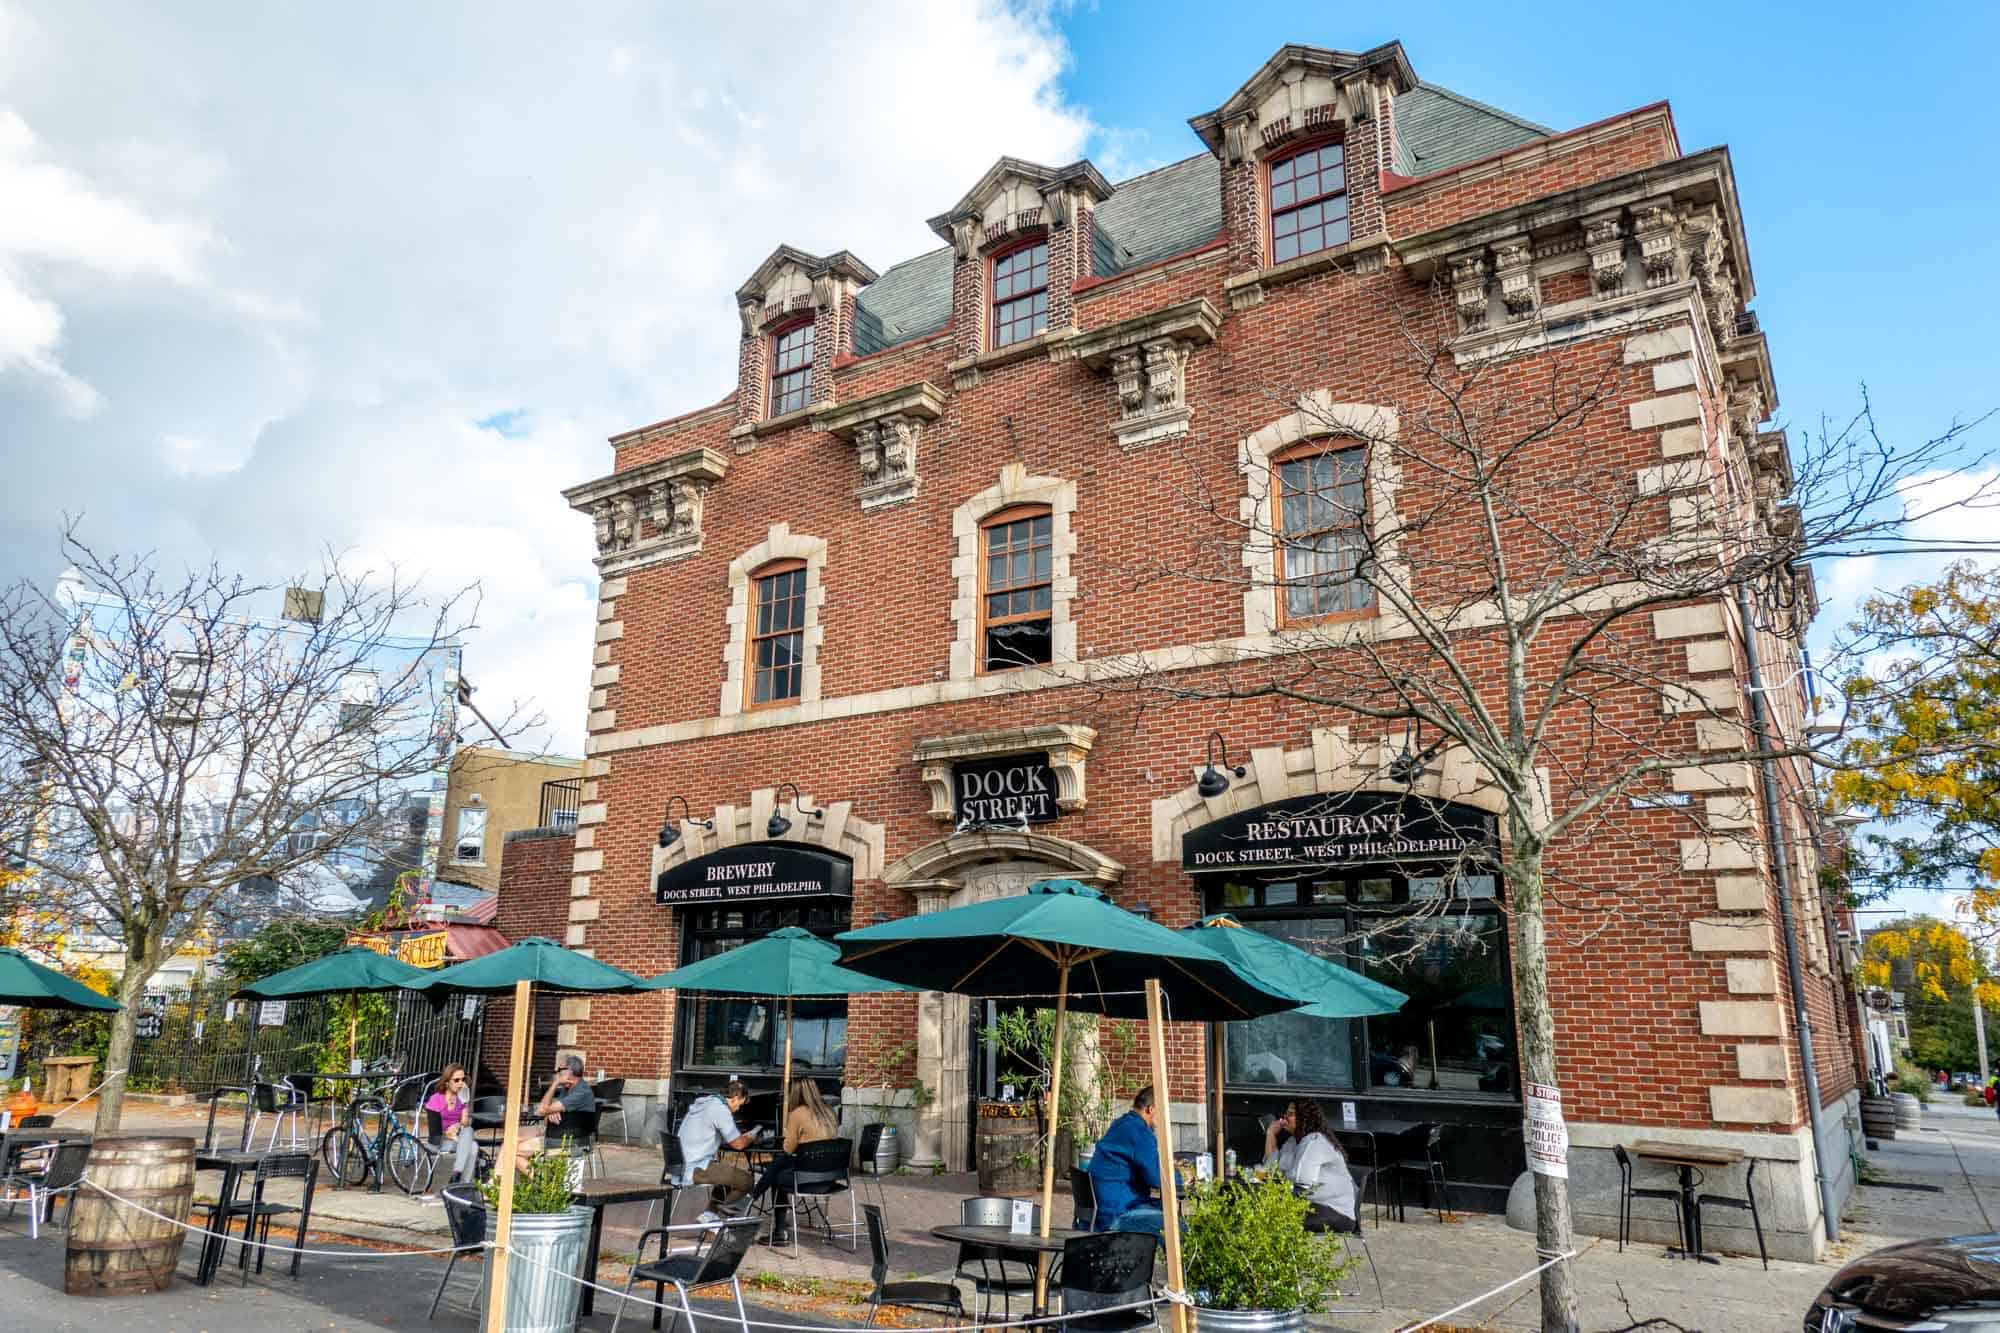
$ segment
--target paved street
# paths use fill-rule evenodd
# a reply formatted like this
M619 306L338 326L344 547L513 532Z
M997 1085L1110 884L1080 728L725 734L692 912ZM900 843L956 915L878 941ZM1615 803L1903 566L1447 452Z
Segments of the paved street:
M1586 1239L1575 1268L1585 1300L1583 1328L1602 1331L1658 1315L1704 1331L1790 1330L1838 1261L1903 1238L1993 1229L2000 1212L2000 1122L1992 1113L1938 1102L1929 1111L1925 1127L1870 1154L1869 1176L1892 1183L1866 1186L1850 1207L1845 1236L1822 1265L1773 1262L1769 1273L1742 1257L1697 1270L1663 1258L1657 1246L1634 1246L1622 1254L1608 1241ZM150 1333L252 1333L274 1328L391 1329L420 1325L443 1260L428 1258L309 1258L297 1284L274 1268L239 1289L233 1267L209 1290L182 1284L160 1297L88 1302L60 1295L62 1240L27 1241L23 1217L0 1222L0 1302L15 1327L94 1328L142 1314ZM1363 1267L1350 1308L1313 1321L1330 1332L1385 1333L1469 1298L1534 1266L1532 1238L1484 1215L1441 1226L1431 1214L1402 1223L1387 1222L1367 1234L1384 1296ZM769 1317L787 1323L831 1324L858 1311L841 1299L866 1287L866 1258L809 1238L801 1260L760 1248L750 1263L753 1297L790 1308ZM929 1237L929 1228L952 1220L958 1198L976 1190L972 1178L902 1176L886 1187L896 1277L948 1271L954 1251ZM315 1202L315 1230L418 1246L436 1245L444 1229L442 1210L390 1192L323 1190ZM1535 1328L1535 1286L1526 1283L1453 1319L1460 1327ZM600 1279L616 1284L643 1220L642 1206L611 1210ZM130 1126L135 1131L199 1133L199 1122L184 1111L135 1107ZM610 1175L634 1179L657 1177L657 1155L615 1144L605 1151ZM436 1328L470 1328L471 1279L460 1277ZM585 1327L609 1327L608 1311Z

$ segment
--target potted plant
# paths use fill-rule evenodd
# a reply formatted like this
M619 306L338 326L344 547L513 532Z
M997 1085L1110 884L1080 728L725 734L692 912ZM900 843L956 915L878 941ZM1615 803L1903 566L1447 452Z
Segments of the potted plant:
M573 1192L583 1159L557 1153L538 1156L516 1172L510 1242L514 1255L507 1266L506 1329L519 1330L574 1327L581 1287L570 1278L589 1276L581 1273L591 1222L591 1209L572 1204ZM487 1204L487 1239L497 1238L498 1175L479 1186ZM486 1300L491 1301L492 1263L485 1266Z
M1307 1232L1304 1225L1310 1206L1275 1172L1259 1181L1247 1176L1196 1183L1183 1194L1183 1258L1185 1281L1198 1309L1197 1323L1204 1333L1300 1333L1306 1314L1324 1311L1355 1262L1335 1235Z

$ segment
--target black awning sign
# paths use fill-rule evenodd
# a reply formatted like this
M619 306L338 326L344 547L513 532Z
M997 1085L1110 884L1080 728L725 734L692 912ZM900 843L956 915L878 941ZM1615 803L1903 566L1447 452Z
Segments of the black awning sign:
M1045 752L958 763L953 766L953 794L957 827L1010 824L1043 824L1059 819L1062 812L1058 804L1058 782Z
M1498 848L1494 816L1475 808L1404 794L1360 792L1343 795L1318 794L1286 799L1228 816L1188 832L1183 839L1183 867L1195 871L1357 866L1370 863L1455 860L1464 857L1486 860Z
M852 861L844 856L794 844L759 842L725 848L663 870L656 883L656 902L663 905L742 903L824 896L852 897Z

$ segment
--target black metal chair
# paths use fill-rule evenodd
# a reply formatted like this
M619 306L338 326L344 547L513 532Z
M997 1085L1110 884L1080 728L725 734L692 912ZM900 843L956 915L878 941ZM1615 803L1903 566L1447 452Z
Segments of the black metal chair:
M1371 1310L1359 1310L1343 1307L1341 1312L1379 1312L1385 1308L1385 1292L1365 1236L1360 1216L1360 1185L1357 1177L1356 1216L1350 1221L1329 1210L1308 1216L1304 1228L1310 1233L1327 1233L1350 1237L1359 1244L1377 1288L1377 1305Z
M447 1186L441 1194L452 1236L452 1249L429 1311L429 1319L434 1319L456 1264L461 1257L481 1253L484 1247L486 1226L486 1210L483 1200L476 1187L462 1184ZM484 1283L482 1275L480 1290L483 1294ZM475 1309L478 1303L483 1297L475 1299Z
M307 1101L295 1085L258 1082L252 1087L252 1120L248 1138L253 1141L264 1115L275 1115L273 1129L266 1145L267 1150L275 1150L279 1136L289 1116L293 1129L287 1141L288 1149L302 1150L311 1146L301 1133Z
M953 1277L968 1281L981 1299L980 1323L991 1317L991 1302L996 1295L1003 1301L1002 1320L1011 1320L1011 1299L1019 1293L1032 1302L1036 1284L1035 1263L1018 1254L993 1247L961 1242ZM980 1197L961 1200L961 1225L1011 1227L1014 1199L1001 1197Z
M890 1256L882 1210L875 1204L866 1204L861 1208L870 1241L872 1290L869 1296L867 1324L872 1325L881 1306L938 1312L959 1321L967 1317L960 1289L955 1282L914 1280L889 1282Z
M664 1202L663 1224L673 1226L675 1211L681 1192L689 1187L687 1166L677 1133L671 1130L662 1130L659 1135L662 1157L662 1170L659 1184L667 1189L664 1200L656 1199L649 1205L645 1225L649 1228L653 1225L654 1211Z
M596 1166L598 1175L602 1175L602 1164L597 1153L597 1134L601 1112L596 1109L585 1111L566 1111L561 1120L550 1125L545 1137L546 1145L552 1148L560 1147Z
M1060 1286L1063 1307L1059 1327L1084 1333L1126 1333L1131 1330L1157 1325L1157 1307L1153 1302L1152 1279L1159 1237L1144 1232L1110 1232L1069 1238L1061 1255ZM1138 1308L1119 1309L1137 1302L1146 1302Z
M1686 1222L1681 1191L1677 1188L1635 1187L1633 1183L1633 1165L1624 1145L1614 1145L1614 1154L1620 1173L1620 1191L1618 1247L1621 1251L1629 1241L1632 1203L1636 1199L1650 1199L1670 1202L1674 1208L1678 1228L1685 1230Z
M54 1115L30 1115L23 1118L17 1127L21 1129L54 1128Z
M605 1080L591 1087L596 1101L596 1109L601 1121L604 1116L618 1116L620 1141L626 1143L630 1142L623 1101L625 1078Z
M1097 1208L1094 1192L1094 1185L1087 1170L1080 1167L1072 1167L1070 1177L1073 1206L1073 1229L1095 1232Z
M1700 1194L1696 1198L1695 1232L1699 1249L1702 1225L1701 1214L1705 1208L1716 1207L1749 1211L1758 1244L1759 1256L1764 1268L1768 1271L1768 1257L1753 1186L1757 1161L1753 1158L1748 1160L1744 1181L1744 1195L1740 1197Z
M857 1146L854 1174L873 1183L877 1208L881 1208L886 1218L886 1199L883 1187L883 1175L879 1167L878 1156L884 1131L892 1127L879 1123L871 1123L863 1127Z
M202 1098L208 1101L209 1107L201 1149L205 1151L215 1148L214 1131L217 1110L226 1099L241 1099L243 1120L237 1146L247 1149L253 1110L253 1091L250 1087L227 1086L217 1086Z
M6 1202L10 1216L19 1202L26 1201L30 1207L29 1224L31 1238L38 1238L40 1225L50 1219L54 1197L61 1195L66 1201L65 1227L74 1210L74 1197L92 1146L87 1136L80 1140L56 1140L11 1146L8 1160L0 1170L0 1201Z
M303 1152L270 1154L257 1162L250 1197L193 1204L191 1212L212 1216L219 1209L223 1214L220 1228L226 1248L229 1225L236 1217L244 1219L244 1231L239 1252L239 1268L247 1284L250 1249L257 1248L256 1272L262 1272L272 1222L275 1217L297 1215L298 1222L294 1240L290 1276L298 1277L317 1177L318 1161L311 1155ZM303 1182L301 1201L298 1205L265 1200L265 1190L269 1181L295 1178Z
M691 1333L695 1333L695 1320L688 1302L689 1292L726 1283L732 1290L744 1333L750 1333L738 1273L761 1225L756 1217L727 1219L718 1224L696 1223L651 1228L641 1234L636 1249L638 1261L632 1266L611 1328L615 1332L634 1284L649 1283L655 1287L653 1329L659 1329L666 1285L674 1286L682 1304L668 1333L678 1329L682 1317L688 1318ZM693 1233L703 1238L695 1247L681 1251L670 1251L667 1244L672 1235ZM644 1260L647 1243L655 1236L660 1238L660 1252L651 1262Z
M1432 1203L1442 1224L1450 1206L1440 1151L1442 1124L1426 1121L1398 1138L1396 1159L1387 1166L1391 1181L1395 1210L1399 1221L1406 1220L1404 1182L1421 1183L1426 1201Z
M794 1259L799 1256L799 1239L808 1215L816 1215L829 1242L834 1242L838 1235L827 1211L828 1201L844 1193L850 1199L850 1220L845 1229L851 1253L857 1250L860 1221L850 1178L850 1165L853 1149L852 1139L836 1138L800 1144L793 1155L790 1184L785 1193L792 1218Z

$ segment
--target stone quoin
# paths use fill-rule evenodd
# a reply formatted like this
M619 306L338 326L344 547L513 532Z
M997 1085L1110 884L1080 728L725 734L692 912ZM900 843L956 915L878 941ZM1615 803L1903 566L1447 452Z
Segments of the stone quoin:
M1212 1142L1207 1095L1220 1077L1230 1145L1260 1156L1259 1117L1304 1094L1366 1118L1440 1122L1453 1206L1498 1210L1526 1161L1498 790L1462 749L1419 755L1427 738L1280 695L1198 699L1124 692L1135 674L1211 683L1234 662L1287 660L1300 624L1397 652L1398 619L1342 574L1340 532L1297 526L1301 493L1320 497L1335 524L1381 531L1425 484L1382 446L1426 431L1424 378L1407 357L1410 318L1446 321L1450 357L1529 397L1578 356L1608 364L1608 405L1536 444L1549 471L1645 502L1666 536L1693 535L1716 505L1745 505L1785 522L1785 441L1763 424L1777 402L1728 150L1685 151L1663 102L1555 131L1423 81L1394 42L1363 52L1287 45L1193 125L1200 151L1128 181L1004 156L976 181L937 180L939 248L876 271L854 255L777 246L739 288L737 378L712 403L615 436L606 473L564 493L593 526L601 572L582 798L566 865L543 839L509 843L500 921L648 976L795 924L821 934L1014 893L1041 877L1075 878L1172 927L1220 911L1374 975L1413 996L1400 1015L1347 1021L1280 1015L1231 1028L1219 1053L1195 1024L1170 1030L1173 1119L1184 1148ZM1754 1157L1772 1253L1809 1258L1820 1245L1814 1151L1850 1177L1846 1140L1814 1144L1783 956L1774 875L1761 828L1753 766L1733 761L1678 769L1643 791L1551 848L1550 982L1578 1228L1616 1230L1615 1145L1650 1136L1735 1146ZM791 1018L794 1068L840 1099L847 1125L900 1119L911 1160L963 1170L974 1154L976 1105L1012 1073L978 1038L994 1006L914 992L799 1002ZM1797 730L1805 712L1796 641L1718 600L1671 604L1619 624L1618 649L1675 687L1603 694L1609 724L1721 756L1746 745L1745 634L1755 635L1778 722ZM676 1106L734 1076L774 1095L785 1010L755 1000L655 994L564 1000L552 1037L650 1104ZM1856 1095L1854 1005L1806 829L1783 841L1798 857L1800 947L1828 1131L1844 1137ZM1198 790L1210 732L1226 741L1227 789ZM1571 887L1627 900L1581 931ZM1385 569L1425 567L1421 536L1378 553ZM692 883L770 888L705 899L678 891ZM688 806L663 848L660 825L674 796ZM1668 1239L1665 1215L1637 1219L1637 1234Z

